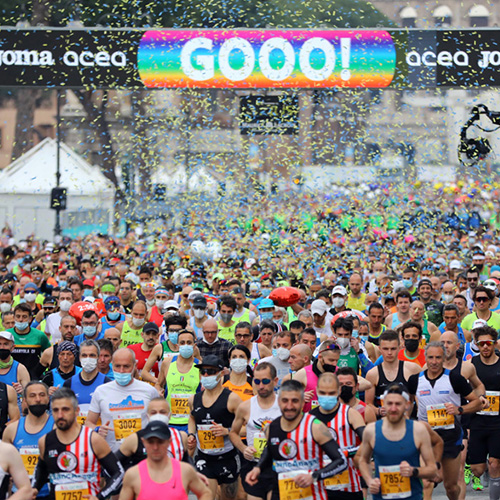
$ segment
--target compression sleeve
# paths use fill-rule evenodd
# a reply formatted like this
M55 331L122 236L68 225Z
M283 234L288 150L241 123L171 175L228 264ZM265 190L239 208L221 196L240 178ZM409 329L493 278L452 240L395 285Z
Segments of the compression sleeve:
M35 469L31 483L32 487L40 491L43 486L48 482L49 475L46 462L41 458L39 458L38 462Z
M356 433L360 440L362 440L363 434L366 426L361 426L356 429L355 430Z
M261 471L265 470L271 467L272 467L272 456L268 445L266 445L263 451L259 461L256 466L260 468Z
M347 468L348 464L346 458L341 452L337 442L333 439L320 446L324 453L331 459L331 463L324 467L313 472L312 475L315 480L328 478L338 474Z
M124 468L112 451L109 454L102 458L98 459L101 466L105 471L107 475L105 485L97 496L98 500L103 500L121 487L124 474Z

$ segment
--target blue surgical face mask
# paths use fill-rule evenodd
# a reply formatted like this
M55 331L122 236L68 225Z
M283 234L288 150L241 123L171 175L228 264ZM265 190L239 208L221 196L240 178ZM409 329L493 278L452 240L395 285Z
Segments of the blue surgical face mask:
M23 331L29 326L29 323L27 322L17 322L16 320L15 325L16 330Z
M368 337L367 335L363 335L359 337L361 341L363 344L368 341Z
M107 313L108 318L112 321L115 321L119 319L121 315L122 314L118 311L111 311Z
M413 283L412 279L403 279L402 282L404 286L408 289L411 289L413 285Z
M84 289L83 294L84 297L89 297L93 295L93 291L90 289Z
M272 350L272 355L273 357L277 357L278 355L278 350L274 348Z
M267 320L272 320L273 318L273 313L272 311L270 312L264 312L260 313L260 317L262 321Z
M322 409L326 411L331 411L336 405L338 400L337 396L324 396L318 395L318 402Z
M354 329L353 329L352 333L352 337L354 338L358 338L359 336L358 330Z
M178 343L178 339L179 333L177 332L169 332L168 335L168 339L172 344L176 344Z
M82 333L87 337L91 337L95 335L97 328L96 326L87 325L82 327Z
M179 347L179 353L183 358L188 359L192 357L194 350L193 346L191 345L183 345Z
M201 379L201 383L204 388L210 390L215 388L219 382L218 377L217 375L214 375L210 376L202 376Z
M67 281L63 280L59 281L59 286L62 290L63 289L67 287Z
M269 295L271 291L272 290L268 289L264 288L265 289L261 289L261 295L263 298L267 298Z
M125 373L117 372L113 371L114 379L120 386L125 386L129 384L132 378L132 373Z
M283 319L281 318L282 319L274 320L274 321L276 325L282 325L283 323Z

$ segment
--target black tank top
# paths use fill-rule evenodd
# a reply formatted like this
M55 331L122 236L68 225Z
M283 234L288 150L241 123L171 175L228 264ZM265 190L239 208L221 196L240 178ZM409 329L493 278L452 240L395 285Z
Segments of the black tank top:
M212 425L214 422L221 425L226 428L231 428L235 415L227 410L229 396L232 394L230 390L223 386L223 390L215 402L210 407L206 408L203 404L202 400L203 392L199 392L194 395L193 402L193 410L192 414L197 427L201 425ZM234 448L227 453L236 453ZM202 453L199 449L197 453ZM226 451L223 455L227 456Z
M471 360L472 364L475 366L478 377L484 385L487 392L500 392L500 358L494 365L487 365L482 362L479 356L474 356ZM473 428L477 428L498 429L500 426L500 415L483 415L475 414L471 416L470 427Z
M375 402L376 406L380 406L380 398L391 384L396 383L402 384L407 387L407 381L404 377L404 361L400 360L399 362L397 375L393 381L389 381L386 377L381 364L377 366L379 378L378 379L378 383L375 388L375 392L376 400Z
M8 419L8 397L7 386L4 382L0 382L0 437L2 436Z
M124 467L127 471L131 467L136 465L143 460L147 458L147 454L142 442L142 438L145 432L145 429L141 429L136 433L138 438L138 444L137 448L133 454L129 457L127 462Z

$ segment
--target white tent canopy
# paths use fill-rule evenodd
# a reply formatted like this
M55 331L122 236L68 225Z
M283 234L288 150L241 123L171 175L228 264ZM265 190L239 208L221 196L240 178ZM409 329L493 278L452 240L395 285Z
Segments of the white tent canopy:
M0 223L4 222L9 224L13 230L15 239L20 239L32 234L39 238L52 239L55 219L55 211L50 209L50 192L56 185L57 155L57 141L47 138L0 172ZM98 167L92 166L65 144L60 143L60 171L61 177L60 186L67 189L68 198L66 211L61 212L63 233L72 236L82 235L92 231L109 232L114 200L114 188L111 182L106 179Z
M49 194L56 183L56 174L57 142L50 138L46 138L3 170L0 174L0 193ZM67 188L68 195L96 195L104 191L113 191L113 185L108 181L97 167L92 166L65 144L61 142L60 147L60 160L61 186Z

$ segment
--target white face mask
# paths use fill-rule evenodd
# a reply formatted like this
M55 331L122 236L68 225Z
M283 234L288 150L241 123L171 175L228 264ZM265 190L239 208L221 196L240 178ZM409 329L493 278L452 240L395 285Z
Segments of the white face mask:
M162 310L166 302L165 300L160 299L156 299L155 301L156 307L160 310Z
M134 326L138 328L144 325L145 321L145 319L143 318L139 318L133 317L132 320Z
M193 312L196 319L202 319L205 315L205 310L203 309L194 309Z
M68 300L62 300L60 303L60 310L64 312L68 312L70 310L72 303Z
M336 297L332 299L332 304L335 308L339 308L343 306L345 302L343 298L340 297Z
M1 303L0 306L0 312L2 313L7 312L11 310L11 304L7 303Z
M90 373L96 369L97 365L97 359L95 358L84 358L80 360L80 363L83 371L87 373Z
M246 371L247 363L246 359L240 358L236 358L230 361L230 368L236 373L242 373Z
M217 335L213 342L208 342L204 336L203 336L202 340L204 340L202 341L209 345L213 345L218 339L218 335Z
M337 344L340 348L342 350L346 348L350 345L350 340L349 338L339 337L341 338L337 338L336 341Z
M26 292L24 296L27 302L34 302L36 299L37 294L34 292Z
M161 421L167 424L168 426L170 419L170 414L168 415L166 415L158 413L159 414L156 414L149 416L149 422L156 421Z
M153 299L147 299L146 302L149 307L153 307L151 306L155 305L155 300Z

